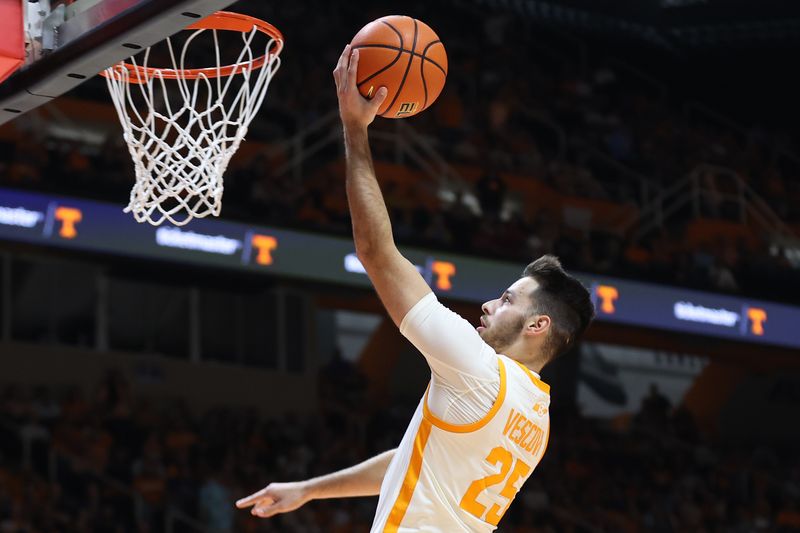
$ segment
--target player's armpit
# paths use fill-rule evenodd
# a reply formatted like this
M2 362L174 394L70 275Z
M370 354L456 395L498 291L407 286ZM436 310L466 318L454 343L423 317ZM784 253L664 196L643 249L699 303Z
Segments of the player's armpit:
M384 246L379 252L368 254L359 254L359 258L392 320L399 327L403 319L411 308L425 296L432 291L414 265L402 255L395 246Z

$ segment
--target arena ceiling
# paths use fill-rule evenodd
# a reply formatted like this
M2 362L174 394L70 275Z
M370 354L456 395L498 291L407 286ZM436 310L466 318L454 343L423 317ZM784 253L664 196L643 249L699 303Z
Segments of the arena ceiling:
M573 30L647 42L662 48L677 51L700 49L795 45L800 44L800 2L789 0L543 0L456 0L460 4L469 3L497 10L506 10L532 20Z

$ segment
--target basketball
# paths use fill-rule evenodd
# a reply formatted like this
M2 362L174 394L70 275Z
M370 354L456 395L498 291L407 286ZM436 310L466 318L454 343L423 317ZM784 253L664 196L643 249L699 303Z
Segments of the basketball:
M378 112L379 116L390 118L406 118L419 113L431 105L437 98L444 87L448 67L447 56L444 46L434 31L425 23L407 16L392 15L380 18L366 25L356 34L351 43L351 48L360 50L357 77L357 85L361 94L370 99L382 85L388 89L387 97Z

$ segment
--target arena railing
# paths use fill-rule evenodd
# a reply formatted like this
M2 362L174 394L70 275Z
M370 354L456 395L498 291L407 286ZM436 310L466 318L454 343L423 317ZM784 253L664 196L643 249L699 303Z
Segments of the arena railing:
M576 150L578 161L584 166L591 168L590 161L596 161L610 169L615 173L615 177L621 177L624 182L634 187L636 194L636 202L639 207L647 206L650 202L661 194L663 188L655 180L633 169L609 155L595 146L581 139L575 137L570 140L570 146ZM608 192L620 187L621 180L606 181L598 179Z
M384 142L390 144L395 164L404 164L407 160L415 165L433 180L440 188L463 187L465 180L453 166L445 160L432 143L403 121L397 120L387 127L374 128L371 132L371 137L380 142ZM275 176L291 175L292 179L301 182L306 173L306 166L310 159L335 144L341 151L342 147L341 137L342 132L337 111L331 111L283 143L276 146L273 150L284 150L289 154L288 161L275 169Z
M753 223L774 237L797 237L793 230L785 223L781 219L761 196L748 185L736 171L726 167L704 163L696 166L687 176L676 181L664 190L639 212L637 219L630 222L627 229L634 241L639 241L655 229L662 227L667 223L671 216L688 206L694 218L701 218L708 210L712 216L716 216L715 209L725 203L734 206L736 210L737 222L744 224ZM727 180L727 188L718 179Z

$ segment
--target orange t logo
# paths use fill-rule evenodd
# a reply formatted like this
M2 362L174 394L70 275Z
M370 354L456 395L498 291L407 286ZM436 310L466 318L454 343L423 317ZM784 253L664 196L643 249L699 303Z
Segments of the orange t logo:
M82 213L80 209L68 207L58 207L55 212L55 218L61 222L61 229L59 230L59 234L62 238L69 239L73 239L78 235L74 226L82 220Z
M608 314L612 314L615 312L614 301L618 299L619 295L617 288L612 286L600 285L596 289L596 293L601 301L600 307L602 312Z
M758 308L748 308L748 317L751 322L751 332L756 335L760 336L764 334L764 330L763 323L767 321L767 314L765 310Z
M269 265L273 263L272 251L277 248L278 242L275 237L257 234L252 237L251 243L258 251L256 258L256 262L261 265Z
M436 276L436 287L442 290L448 290L452 289L451 277L455 275L456 271L455 265L453 263L442 261L434 261L431 266L432 271Z

